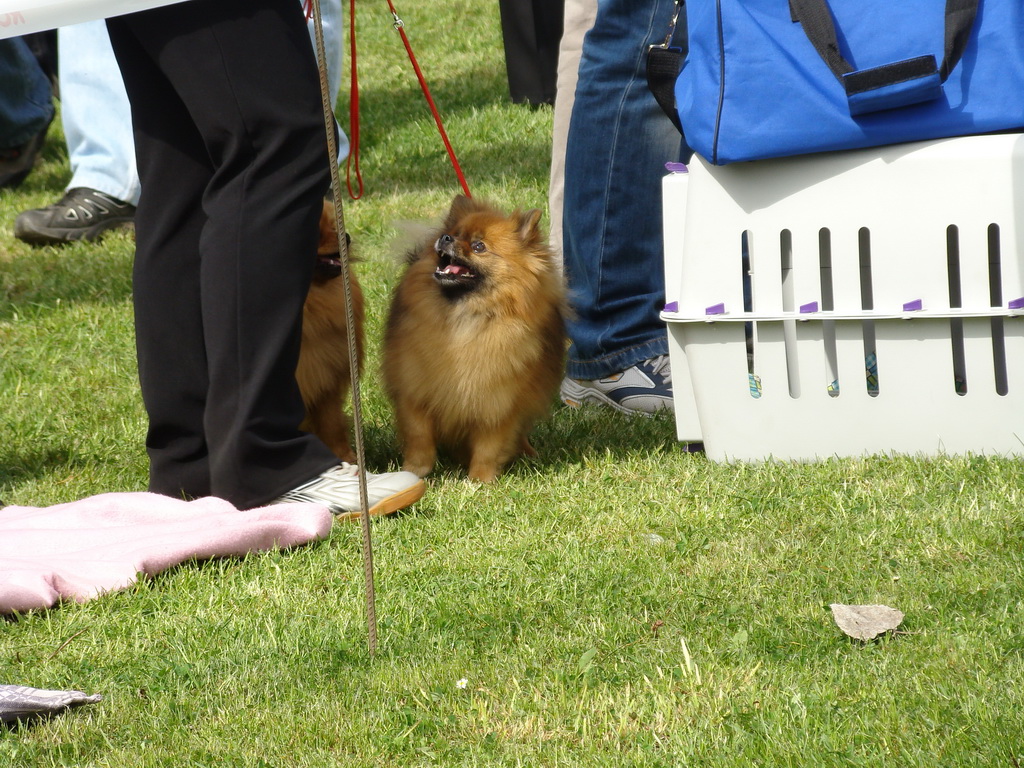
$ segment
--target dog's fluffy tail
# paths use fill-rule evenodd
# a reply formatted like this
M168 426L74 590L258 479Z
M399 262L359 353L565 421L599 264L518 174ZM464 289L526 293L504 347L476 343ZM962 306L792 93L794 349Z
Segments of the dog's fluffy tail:
M391 223L397 234L392 240L389 252L395 261L402 264L409 264L416 260L423 243L437 236L437 230L440 225L439 222L430 222L410 220L398 220Z

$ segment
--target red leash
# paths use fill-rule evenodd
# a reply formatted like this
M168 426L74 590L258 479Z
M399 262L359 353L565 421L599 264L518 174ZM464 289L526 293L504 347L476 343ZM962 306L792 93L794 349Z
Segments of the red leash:
M438 111L432 98L427 84L413 52L404 28L404 23L397 13L392 0L387 0L394 20L394 28L399 32L404 44L434 118L436 124L445 146L463 191L467 197L471 197L467 183L444 128Z
M359 110L359 98L358 77L357 73L355 0L350 0L350 73L350 94L349 117L350 149L346 162L346 183L351 200L361 199L363 192L363 183L359 166L360 131ZM353 168L355 172L358 188L358 194L353 193L351 180Z
M358 200L363 195L363 184L359 164L359 90L358 86L355 9L355 0L350 0L350 72L350 89L349 130L350 149L346 165L346 180L350 197ZM394 27L400 34L435 121L460 184L465 195L471 197L466 180L443 125L439 112L433 100L428 86L414 54L404 28L404 22L398 15L392 0L387 0L394 22ZM359 191L356 195L352 190L351 177L354 168ZM312 0L305 0L305 6L307 21L312 15Z

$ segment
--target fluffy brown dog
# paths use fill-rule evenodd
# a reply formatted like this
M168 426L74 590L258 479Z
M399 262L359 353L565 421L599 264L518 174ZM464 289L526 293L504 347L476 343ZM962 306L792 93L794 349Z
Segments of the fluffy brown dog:
M521 453L536 455L527 437L535 422L546 415L563 374L565 343L565 294L562 280L538 226L539 210L504 215L490 206L460 195L456 197L440 232L413 254L393 297L385 335L383 370L386 391L394 404L405 469L424 477L434 467L438 445L451 449L473 480L492 481L509 461Z
M303 428L314 433L342 460L354 463L355 455L350 445L348 419L343 409L343 403L350 390L351 374L343 280L339 277L341 271L334 205L325 201L320 221L320 238L313 280L304 306L301 350L296 375L307 413ZM354 315L359 369L362 370L364 304L363 293L351 268L349 273Z

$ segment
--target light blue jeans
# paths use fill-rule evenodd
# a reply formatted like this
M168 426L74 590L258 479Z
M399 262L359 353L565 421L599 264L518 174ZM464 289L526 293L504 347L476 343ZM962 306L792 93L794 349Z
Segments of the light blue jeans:
M136 164L130 107L103 19L61 28L58 32L60 89L62 119L72 174L68 189L83 187L98 190L135 206L139 202L140 186ZM343 32L340 0L328 0L321 4L323 32L327 58L329 86L336 102L340 86ZM339 161L348 155L348 142L342 131L338 151ZM314 27L311 19L308 26L315 46Z
M46 127L54 115L50 83L25 41L19 37L0 39L0 150L18 147L26 143Z
M584 41L567 142L564 179L563 248L566 274L575 316L567 323L571 342L566 373L573 378L591 380L611 375L652 357L667 354L667 332L659 316L664 304L664 290L661 185L666 163L689 154L673 124L661 110L648 88L645 71L647 47L663 41L675 6L673 0L598 0L596 20Z

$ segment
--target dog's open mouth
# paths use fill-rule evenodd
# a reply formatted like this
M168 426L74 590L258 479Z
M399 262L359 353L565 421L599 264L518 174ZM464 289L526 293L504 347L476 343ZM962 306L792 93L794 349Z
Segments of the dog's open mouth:
M468 264L443 252L438 252L439 264L434 273L435 279L444 287L468 287L476 281L477 275Z
M338 277L342 271L342 266L339 252L332 254L318 254L314 269L314 280L324 281Z

